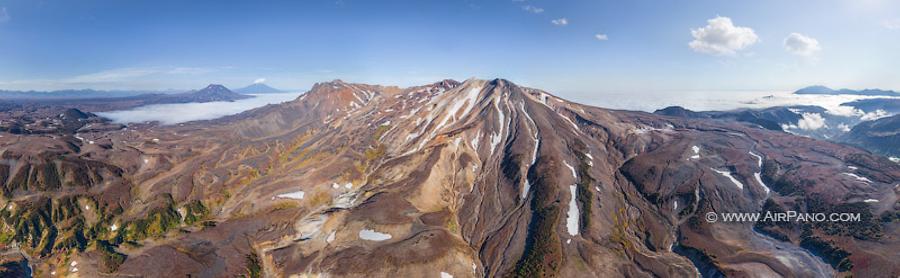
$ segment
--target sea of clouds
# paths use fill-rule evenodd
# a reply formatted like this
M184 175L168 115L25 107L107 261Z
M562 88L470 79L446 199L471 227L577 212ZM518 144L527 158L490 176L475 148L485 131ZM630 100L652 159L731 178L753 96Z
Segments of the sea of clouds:
M692 91L688 92L652 92L630 93L607 93L578 95L573 98L588 105L614 109L631 110L650 112L670 106L680 106L695 111L725 111L743 108L749 108L758 109L779 106L812 105L823 107L830 114L839 116L858 117L868 120L886 116L876 112L868 113L841 104L858 100L876 98L898 98L896 97L845 95L797 95L787 91L723 91L719 92L703 91Z
M236 114L255 108L261 107L270 104L277 104L295 99L302 93L298 92L294 93L272 94L259 94L252 98L239 100L231 102L217 102L149 105L138 107L132 109L97 113L100 116L108 118L117 123L130 123L151 122L156 121L168 125L192 121L216 119L225 116Z
M777 106L814 105L824 107L827 113L840 116L857 117L863 120L870 120L889 115L876 112L867 113L841 104L852 101L879 97L848 95L795 95L790 92L756 91L732 91L718 92L699 91L695 92L656 92L587 94L567 96L560 93L561 97L594 106L613 109L631 110L651 112L670 106L679 106L696 111L723 111L744 108L764 108ZM131 123L157 121L163 124L174 124L199 120L207 120L235 114L269 104L274 104L292 100L299 96L301 92L280 94L259 94L253 98L229 102L219 102L151 105L125 110L97 113L119 123ZM816 117L809 117L809 128L819 125Z

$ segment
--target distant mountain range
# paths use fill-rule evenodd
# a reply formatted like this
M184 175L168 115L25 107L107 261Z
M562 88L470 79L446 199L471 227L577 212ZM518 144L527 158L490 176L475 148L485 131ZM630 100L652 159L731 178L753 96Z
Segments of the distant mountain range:
M283 93L287 92L287 91L274 88L267 85L263 83L254 83L250 85L242 88L234 90L236 92L242 94L258 94L279 93Z
M138 98L146 98L145 104L183 103L200 103L220 101L227 101L229 102L242 99L252 98L252 96L236 93L221 85L215 84L211 84L201 90L175 94L162 94L135 96Z
M888 98L875 98L871 99L866 99L849 102L841 104L843 106L848 106L856 108L868 113L873 111L882 110L890 114L900 113L900 99Z
M900 92L897 92L892 90L870 89L856 90L846 89L842 89L836 90L825 86L818 85L814 86L811 86L800 89L794 92L794 94L819 95L838 95L842 94L849 95L882 96L900 96Z
M65 89L67 90L43 91L22 91L0 90L0 100L21 100L25 99L40 100L69 99L85 99L108 98L117 98L151 94L172 94L181 92L174 90L163 90L159 91L147 90L105 90L83 89Z
M26 91L0 90L0 100L50 100L93 99L118 98L135 97L145 95L180 95L184 96L185 92L180 90L106 90L84 89L65 89L67 90L44 91ZM287 91L274 88L262 83L255 83L248 86L234 90L237 94L256 94L283 93ZM218 96L224 97L223 94Z
M894 98L872 98L843 103L841 105L852 109L852 113L836 113L819 106L811 105L779 106L761 109L742 109L727 111L693 111L677 106L668 107L655 111L654 114L684 118L701 119L713 119L740 122L771 130L783 131L798 135L854 145L879 154L895 157L900 155L900 99Z
M36 108L40 107L57 106L79 109L85 111L98 112L128 109L141 106L155 104L192 103L200 103L222 101L228 102L255 97L254 96L235 93L222 85L212 84L202 89L178 93L147 93L136 95L130 93L112 94L108 91L81 90L50 92L21 92L15 93L11 96L4 95L0 91L0 111L4 111L26 107ZM81 92L86 94L77 94Z

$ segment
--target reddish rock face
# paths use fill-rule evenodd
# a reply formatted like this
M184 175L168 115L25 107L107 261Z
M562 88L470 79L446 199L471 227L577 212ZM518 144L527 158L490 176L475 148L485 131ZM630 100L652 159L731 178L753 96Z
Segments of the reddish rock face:
M522 87L505 80L471 80L462 83L448 80L424 86L403 88L337 82L320 83L292 102L267 106L222 119L174 126L133 125L125 129L79 133L80 138L5 134L0 140L0 176L5 186L3 221L6 249L28 255L36 273L73 273L71 261L77 261L80 275L188 275L216 277L237 275L286 277L294 275L436 277L445 272L455 277L538 276L581 277L640 276L678 277L703 275L820 277L848 273L863 277L900 274L896 202L899 165L858 149L726 121L667 117L644 113L607 110L569 102L540 90ZM708 213L763 211L852 212L863 216L857 222L708 222Z

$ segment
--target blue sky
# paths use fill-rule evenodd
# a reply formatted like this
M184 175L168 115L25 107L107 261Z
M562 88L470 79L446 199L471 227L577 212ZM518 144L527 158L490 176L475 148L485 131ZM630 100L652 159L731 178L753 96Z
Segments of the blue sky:
M236 88L262 78L275 87L303 89L315 82L339 78L347 81L403 85L422 84L446 78L505 78L566 96L613 92L681 91L790 90L813 83L838 87L900 89L900 1L883 0L827 1L591 1L495 0L397 1L328 0L322 1L68 1L0 0L0 89L39 89L86 88L109 89L191 89L213 82Z

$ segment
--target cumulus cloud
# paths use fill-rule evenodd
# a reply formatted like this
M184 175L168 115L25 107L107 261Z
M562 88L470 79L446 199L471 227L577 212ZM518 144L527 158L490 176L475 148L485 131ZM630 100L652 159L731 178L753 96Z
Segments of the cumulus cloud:
M847 117L861 116L864 112L863 111L850 106L839 105L834 107L826 107L826 113L833 115Z
M522 9L528 12L536 14L543 13L544 11L544 9L530 5L524 5L526 6L522 6Z
M595 39L602 41L604 41L608 40L608 36L605 34L599 33L594 35Z
M258 78L254 80L253 83L256 84L264 83L266 80L266 78Z
M900 30L900 19L892 19L890 20L884 20L882 24L884 28L891 30Z
M863 121L874 120L890 116L892 115L886 111L882 109L878 109L873 111L867 112L853 107L841 105L836 107L827 107L826 113L839 116L850 117L859 117Z
M802 113L802 119L798 120L797 127L804 130L816 130L827 126L824 118L818 113Z
M812 56L821 50L819 43L816 39L799 33L792 33L784 39L784 47L786 51L792 54L802 56Z
M558 26L564 26L569 24L568 19L566 18L561 18L557 19L551 20L551 23Z
M0 23L9 21L10 19L11 21L11 17L8 12L6 7L0 7Z
M689 43L689 47L697 52L715 55L733 55L737 52L754 44L760 40L752 28L735 26L730 18L726 17L718 16L714 18L707 20L707 25L703 27L690 30L694 40Z
M886 117L890 116L890 114L886 111L881 109L877 109L877 110L871 112L865 113L859 118L864 121L875 120Z
M838 129L842 131L843 132L848 132L852 129L851 128L848 124L843 123L839 123L841 124L838 124Z

